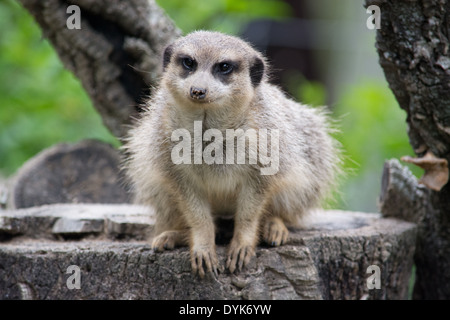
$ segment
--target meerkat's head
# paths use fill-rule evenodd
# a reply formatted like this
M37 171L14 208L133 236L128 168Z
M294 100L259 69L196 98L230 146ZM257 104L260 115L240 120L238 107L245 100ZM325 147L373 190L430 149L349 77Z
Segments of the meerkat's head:
M249 104L254 95L256 89L265 78L266 63L264 57L247 43L239 38L217 32L197 31L180 38L166 48L163 58L163 74L162 81L173 97L182 106L191 107L214 108L219 106L232 107L238 104L241 108Z

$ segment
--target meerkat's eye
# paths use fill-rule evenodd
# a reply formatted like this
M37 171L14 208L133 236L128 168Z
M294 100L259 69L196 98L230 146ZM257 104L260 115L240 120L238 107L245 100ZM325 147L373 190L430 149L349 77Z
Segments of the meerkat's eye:
M233 69L233 65L227 62L223 62L218 64L218 68L219 72L225 75L230 73Z
M196 64L195 60L192 59L188 57L184 57L183 59L182 57L182 64L184 68L188 70L192 70L194 69Z

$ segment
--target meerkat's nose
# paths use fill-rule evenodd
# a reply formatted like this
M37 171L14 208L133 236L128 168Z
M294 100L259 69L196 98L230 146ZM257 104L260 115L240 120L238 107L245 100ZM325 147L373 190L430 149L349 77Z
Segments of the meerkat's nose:
M191 98L200 100L205 98L206 97L207 89L204 88L192 87L191 86L190 93Z

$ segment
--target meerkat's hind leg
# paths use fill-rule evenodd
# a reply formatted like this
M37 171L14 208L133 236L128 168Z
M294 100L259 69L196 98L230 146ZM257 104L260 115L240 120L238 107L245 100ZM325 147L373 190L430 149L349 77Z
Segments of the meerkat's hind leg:
M166 250L171 250L175 248L175 246L184 246L188 245L188 230L167 230L154 237L152 243L152 249L159 252Z
M263 220L262 233L263 239L268 245L273 246L279 246L286 243L288 236L289 232L282 218L277 216L268 216Z

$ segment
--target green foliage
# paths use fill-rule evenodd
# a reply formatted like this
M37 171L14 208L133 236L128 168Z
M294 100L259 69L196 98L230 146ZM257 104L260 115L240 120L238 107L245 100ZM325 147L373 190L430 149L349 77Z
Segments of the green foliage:
M7 175L12 173L26 160L41 150L59 142L73 142L87 138L95 138L118 145L117 141L113 138L102 124L101 119L94 109L88 97L77 79L63 67L52 47L47 41L41 38L41 32L29 14L14 1L10 0L0 1L0 61L0 172Z
M340 119L340 128L342 132L340 138L346 157L344 164L344 168L349 174L343 190L343 202L341 206L363 211L376 211L376 200L380 190L382 171L385 159L398 158L404 155L414 155L408 141L406 123L406 113L400 109L386 82L363 81L360 83L353 85L345 90L334 109L336 118ZM420 170L414 167L409 167L416 175L420 175Z
M405 154L410 152L410 146L405 144L406 136L406 127L405 118L406 114L400 109L391 91L383 84L370 82L353 85L343 96L337 109L342 117L342 125L346 133L343 142L348 152L352 154L353 161L359 163L363 162L369 165L375 165L383 161L386 154L397 155L403 153ZM377 150L384 150L384 152L377 152Z
M309 81L301 74L297 72L289 72L285 79L283 79L286 84L287 91L291 93L296 99L304 104L315 106L322 106L326 104L326 91L324 86L322 83L314 81Z
M200 29L214 30L228 33L235 34L247 23L257 18L265 18L280 19L288 17L291 13L291 9L288 4L279 0L217 0L213 1L195 0L188 1L182 0L157 0L158 5L162 7L182 31L186 33Z
M413 155L412 149L408 141L406 123L406 113L400 109L386 82L366 80L346 88L341 94L336 105L332 108L333 118L337 119L337 126L340 132L334 135L341 142L344 153L343 168L346 176L343 180L340 192L336 193L332 200L324 204L327 207L374 212L377 211L376 200L380 190L382 170L385 160L393 158L399 158L404 155ZM287 89L298 101L313 106L324 106L327 98L324 86L320 83L306 80L300 73L292 72L285 79ZM421 169L408 165L416 176L421 176Z

